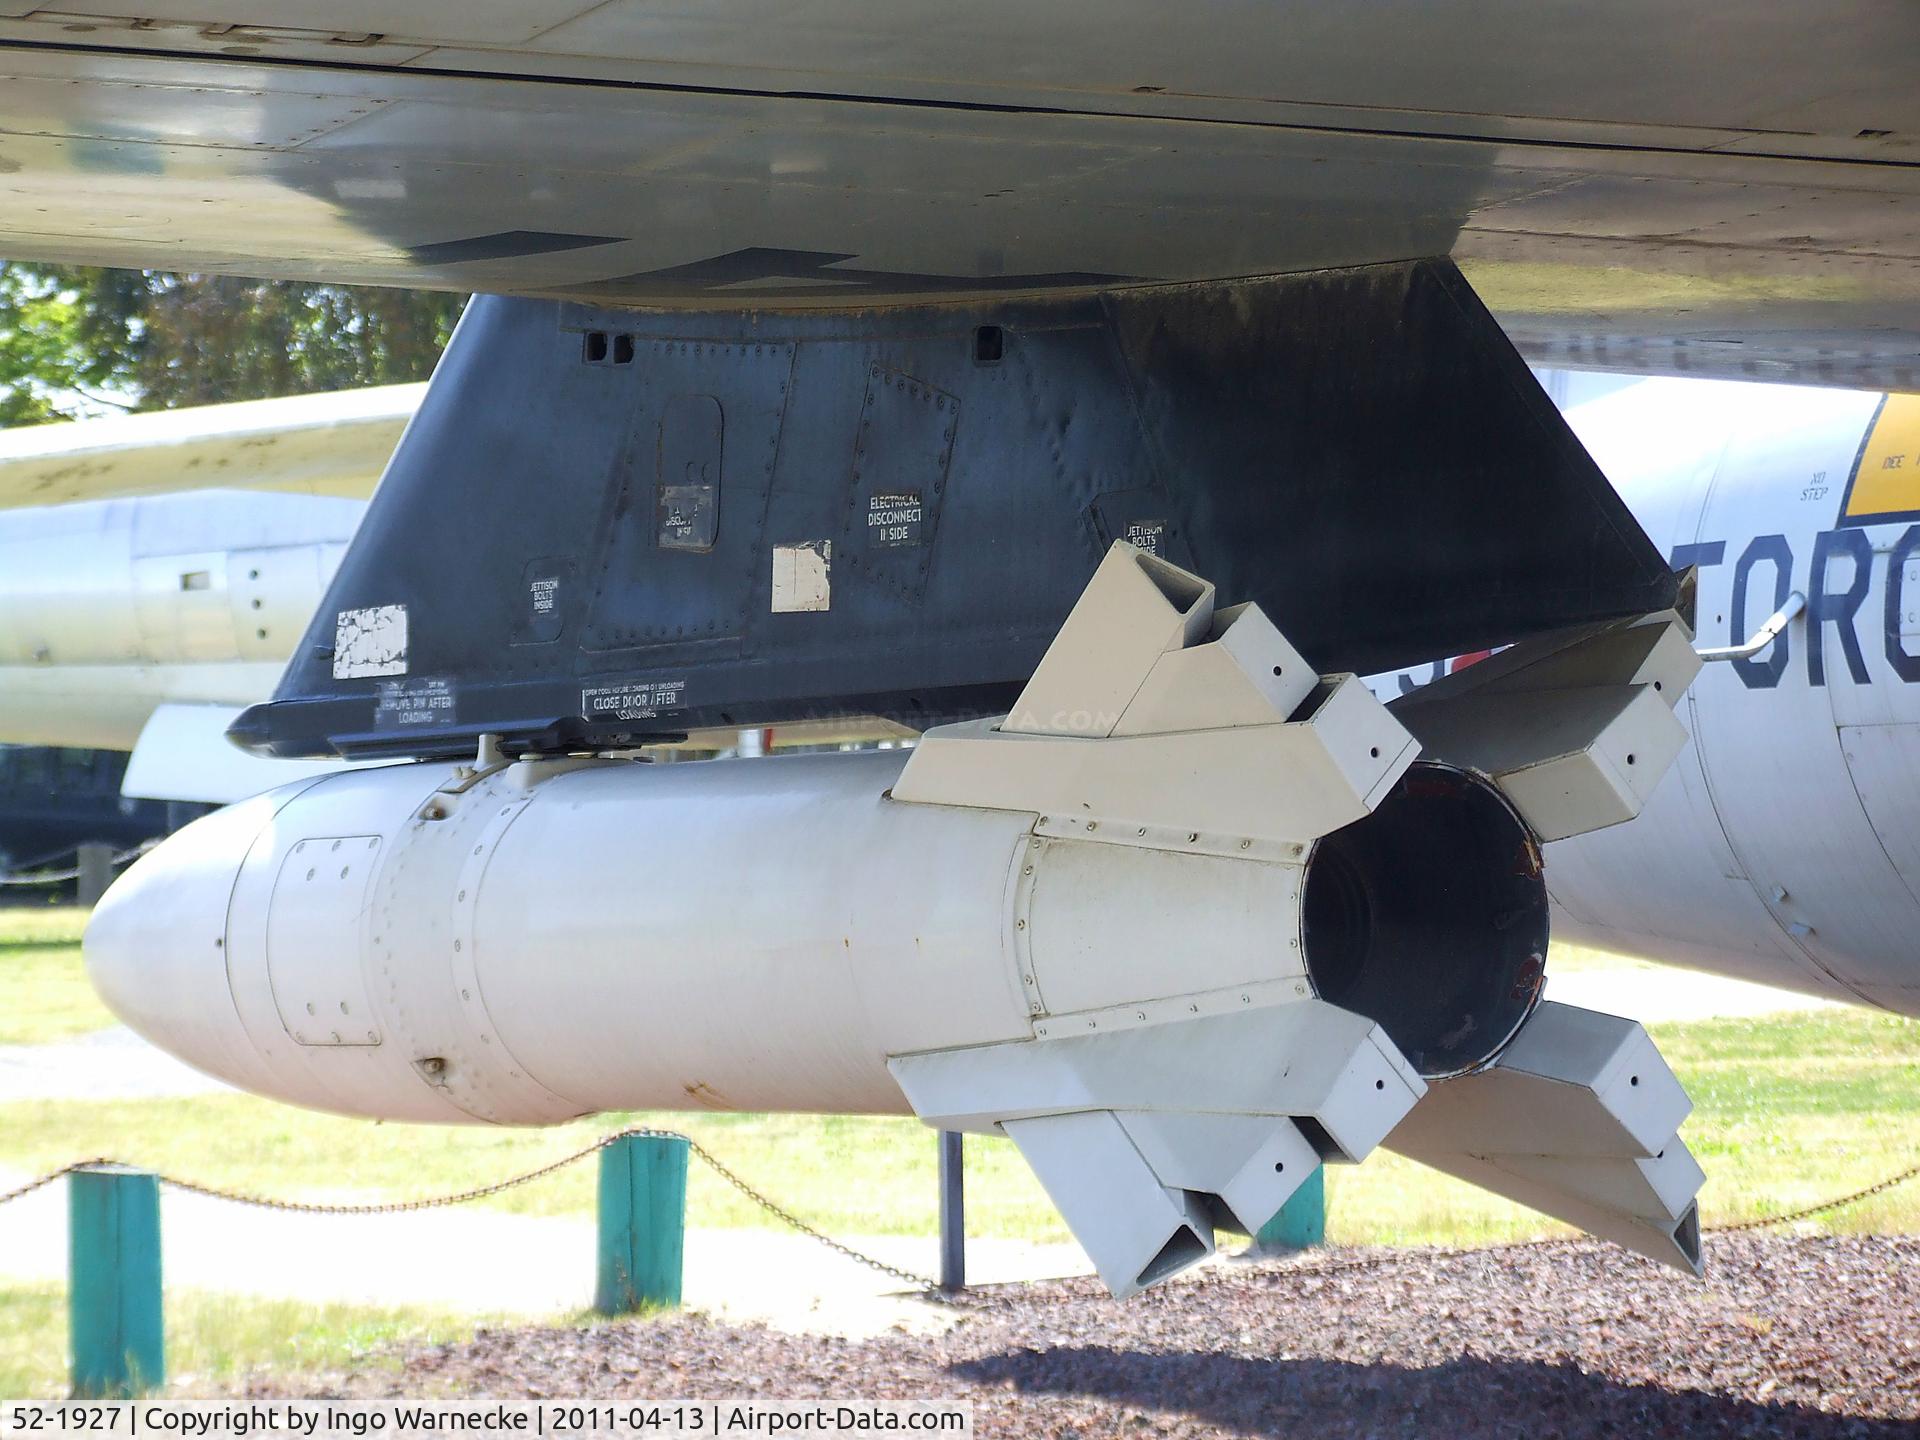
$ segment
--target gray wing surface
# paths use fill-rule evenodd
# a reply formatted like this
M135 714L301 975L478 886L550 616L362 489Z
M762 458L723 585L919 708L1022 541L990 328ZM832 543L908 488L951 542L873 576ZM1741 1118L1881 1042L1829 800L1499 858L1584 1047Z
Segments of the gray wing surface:
M0 251L15 258L492 291L700 309L843 304L1221 278L1450 253L1531 358L1556 363L1900 387L1920 386L1920 90L1920 12L1898 0L1848 0L1836 8L1762 0L1731 13L1645 1L1453 0L1338 6L1295 0L1226 0L1197 9L1141 0L992 0L957 8L925 1L471 0L401 6L357 0L87 0L74 12L0 0Z

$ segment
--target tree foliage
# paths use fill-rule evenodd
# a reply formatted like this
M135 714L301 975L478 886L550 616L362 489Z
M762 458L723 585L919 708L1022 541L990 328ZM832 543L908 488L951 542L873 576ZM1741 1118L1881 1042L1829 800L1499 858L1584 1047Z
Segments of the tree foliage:
M120 410L150 410L419 380L430 374L465 299L449 294L137 271L63 268L0 262L0 427Z

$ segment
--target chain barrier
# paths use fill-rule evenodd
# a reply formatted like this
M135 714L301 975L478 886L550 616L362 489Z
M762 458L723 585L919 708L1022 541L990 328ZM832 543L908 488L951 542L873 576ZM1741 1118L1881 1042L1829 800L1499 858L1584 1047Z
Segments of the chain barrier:
M13 887L26 887L61 884L77 880L80 873L77 866L62 870L33 872L0 876L0 886Z
M754 1188L691 1137L680 1132L632 1126L604 1136L592 1144L539 1167L487 1185L443 1195L385 1203L335 1203L295 1201L230 1190L162 1175L159 1182L173 1189L211 1199L285 1213L358 1216L408 1213L455 1206L495 1196L544 1178L594 1156L620 1140L632 1138L677 1139L728 1184L784 1224L849 1259L920 1289L944 1295L936 1281L863 1253L819 1231ZM71 1163L0 1195L0 1206L35 1192L76 1171L119 1163L105 1157Z
M78 865L57 870L42 870L0 875L0 887L20 887L66 883L78 879L81 872ZM117 869L144 855L157 844L158 840L150 840L130 849L117 853L110 858L109 865Z
M942 1290L937 1281L859 1251L813 1227L746 1182L697 1141L680 1132L632 1126L607 1135L592 1144L549 1163L484 1186L443 1195L385 1203L334 1203L294 1201L229 1190L161 1175L162 1185L201 1197L286 1213L359 1216L416 1212L474 1202L530 1184L594 1156L620 1140L631 1138L679 1139L719 1177L782 1224L852 1261L950 1302L959 1299ZM1920 1163L1862 1189L1795 1210L1703 1228L1703 1234L1737 1234L1803 1220L1857 1203L1920 1177ZM1442 1260L1559 1248L1583 1243L1574 1236L1471 1247L1438 1247L1421 1251L1424 1258ZM1313 1278L1390 1264L1398 1255L1377 1254L1284 1267L1278 1273L1290 1278ZM120 1163L101 1157L71 1163L0 1194L0 1208L78 1171Z
M804 1222L750 1186L690 1137L686 1137L691 1150L728 1183L781 1222L827 1247L870 1268L943 1298L952 1298L936 1281L864 1254L830 1237Z
M1706 1233L1717 1234L1740 1233L1804 1219L1846 1206L1892 1189L1920 1176L1920 1163L1877 1183L1844 1196L1792 1211L1741 1222L1728 1223L1706 1228Z
M92 1159L73 1162L56 1170L38 1177L12 1190L0 1193L0 1207L48 1186L70 1174L80 1170L111 1165L116 1163L106 1158L101 1157Z

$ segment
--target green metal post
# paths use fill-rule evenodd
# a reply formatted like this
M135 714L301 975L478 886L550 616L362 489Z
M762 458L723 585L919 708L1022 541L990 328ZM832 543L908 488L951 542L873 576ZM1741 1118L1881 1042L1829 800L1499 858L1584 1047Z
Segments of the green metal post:
M75 1171L69 1178L70 1245L69 1300L73 1395L85 1399L132 1397L149 1392L165 1383L159 1191L156 1175L112 1166Z
M613 1142L600 1152L598 1191L598 1258L595 1309L611 1316L653 1306L676 1306L681 1302L689 1145L683 1138L627 1136Z
M1257 1249L1263 1253L1309 1248L1324 1242L1326 1221L1325 1170L1322 1165L1298 1188L1275 1217L1262 1227L1255 1238Z

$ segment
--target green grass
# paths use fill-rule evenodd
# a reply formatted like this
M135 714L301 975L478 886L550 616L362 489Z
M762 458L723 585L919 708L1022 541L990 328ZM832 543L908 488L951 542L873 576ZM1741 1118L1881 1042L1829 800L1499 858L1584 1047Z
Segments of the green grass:
M88 982L79 959L78 944L88 913L75 907L0 908L0 1045L45 1043L104 1028L115 1023Z
M195 1394L233 1390L253 1372L268 1373L283 1381L290 1374L315 1374L387 1363L382 1352L397 1341L441 1342L462 1339L487 1320L420 1307L392 1308L266 1300L174 1290L165 1297L170 1393ZM61 1286L37 1285L0 1287L0 1395L16 1398L56 1398L67 1390L66 1297Z

